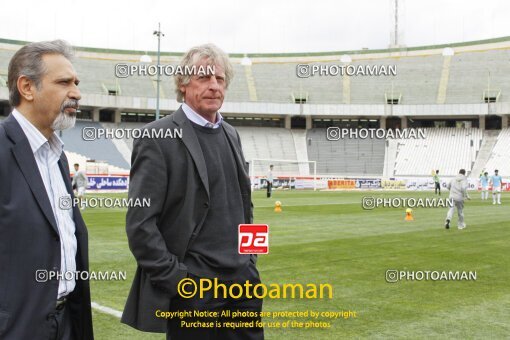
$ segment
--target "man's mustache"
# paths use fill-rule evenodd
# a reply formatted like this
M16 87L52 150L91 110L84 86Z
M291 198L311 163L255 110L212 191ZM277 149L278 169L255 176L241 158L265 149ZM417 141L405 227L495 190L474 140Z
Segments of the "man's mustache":
M68 108L78 109L79 105L79 101L78 100L70 99L71 100L67 100L62 104L61 108L61 112Z

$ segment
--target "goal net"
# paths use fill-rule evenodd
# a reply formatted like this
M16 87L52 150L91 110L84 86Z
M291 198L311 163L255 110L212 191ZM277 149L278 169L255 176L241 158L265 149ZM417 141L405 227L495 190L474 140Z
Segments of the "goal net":
M272 175L273 177L273 189L312 189L316 190L317 186L316 165L316 161L302 161L292 160L270 159L252 159L250 162L250 177L252 185L252 190L257 189L262 189L266 187L266 180L270 170L270 166L273 165Z

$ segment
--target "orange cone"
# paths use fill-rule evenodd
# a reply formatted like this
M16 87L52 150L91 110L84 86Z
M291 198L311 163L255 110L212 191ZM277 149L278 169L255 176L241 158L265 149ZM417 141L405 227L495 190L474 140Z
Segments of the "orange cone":
M406 211L406 215L405 220L408 221L414 221L413 215L412 214L412 210L411 208L407 208Z

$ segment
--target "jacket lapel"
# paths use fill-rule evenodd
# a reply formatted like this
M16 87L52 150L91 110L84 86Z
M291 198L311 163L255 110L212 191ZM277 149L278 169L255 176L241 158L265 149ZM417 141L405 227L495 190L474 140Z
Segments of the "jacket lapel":
M220 125L224 130L234 155L237 166L238 167L239 179L241 182L241 190L251 190L251 184L249 180L249 175L246 170L246 163L244 158L242 154L239 143L237 142L238 138L235 129L225 123L225 122Z
M43 213L57 234L58 234L58 229L51 205L44 184L40 175L36 161L29 143L23 131L12 114L5 120L5 131L9 137L15 144L11 149L20 169L24 176L35 198Z
M63 151L60 157L58 164L61 174L64 180L65 185L68 193L70 194L73 199L74 197L73 192L69 176L69 168L66 156L65 155L64 151Z
M83 241L80 237L82 234L87 235L87 231L80 211L80 207L74 204L75 198L70 179L69 171L69 167L67 159L65 152L62 152L60 159L58 163L60 171L64 181L67 191L70 195L73 203L72 210L73 208L73 218L75 225L75 234L77 238L78 242L78 251L81 255L81 261L85 261L87 257L86 253L83 253L87 250L81 244L83 242L87 242L87 240Z
M207 170L204 157L197 137L193 128L191 124L185 114L181 107L172 115L173 120L182 130L182 140L184 144L190 153L194 161L198 171L199 175L206 190L208 197L210 197Z

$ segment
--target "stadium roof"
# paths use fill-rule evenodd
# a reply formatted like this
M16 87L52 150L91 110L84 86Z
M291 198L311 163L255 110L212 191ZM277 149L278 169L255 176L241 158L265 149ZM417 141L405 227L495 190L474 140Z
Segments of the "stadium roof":
M253 62L249 67L241 65L242 54L232 54L235 76L227 94L227 102L243 103L243 108L235 108L231 111L256 113L283 112L287 115L297 109L293 106L305 99L307 104L331 104L335 107L318 108L311 111L328 115L335 114L381 115L388 100L398 99L398 104L407 105L469 104L478 105L472 109L452 108L444 112L470 112L478 114L482 109L487 110L484 97L494 97L496 101L510 103L510 40L510 36L492 39L468 42L395 49L343 51L315 53L261 54L249 54ZM76 47L77 53L75 67L81 79L82 94L106 97L83 102L94 106L146 110L151 110L156 93L156 77L145 75L137 75L126 78L116 78L114 71L119 63L138 64L142 51ZM395 76L319 76L300 78L296 73L300 63L341 66L340 55L350 54L353 66L393 65L398 69ZM7 100L8 96L5 86L8 63L15 51L28 42L18 40L0 39L0 99ZM161 97L164 110L170 110L176 106L174 77L161 77ZM183 52L164 52L161 60L161 64L172 65L177 64ZM443 56L442 52L445 47L453 48L455 55ZM293 105L288 107L275 109L267 103ZM411 112L411 108L401 107L403 114Z
M510 36L465 42L444 44L409 47L405 47L385 49L370 49L354 50L334 51L314 52L292 53L248 53L244 54L238 53L232 53L228 55L235 58L241 58L245 56L253 58L306 57L317 56L333 56L346 54L351 55L377 54L384 53L398 53L416 51L442 49L446 47L456 48L463 47L475 47L481 45L485 45L502 43L506 43L510 48ZM77 51L97 53L112 54L139 55L147 54L155 56L158 52L154 51L150 51L115 49L111 49L74 46ZM23 46L29 43L28 41L6 39L0 38L0 44L15 45ZM161 56L181 56L185 52L168 52L162 51Z

